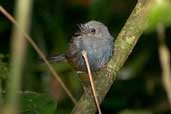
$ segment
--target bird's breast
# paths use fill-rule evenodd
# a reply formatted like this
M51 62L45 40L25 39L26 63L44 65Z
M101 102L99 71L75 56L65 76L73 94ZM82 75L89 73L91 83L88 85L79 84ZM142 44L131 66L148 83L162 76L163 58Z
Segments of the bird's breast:
M104 64L110 59L112 55L113 43L114 42L98 38L86 38L84 37L79 39L74 39L72 43L71 43L68 51L67 54L68 61L78 70L83 71L87 71L86 64L85 66L85 61L82 55L82 51L85 50L87 53L88 58L90 66L93 72L99 69L104 66Z

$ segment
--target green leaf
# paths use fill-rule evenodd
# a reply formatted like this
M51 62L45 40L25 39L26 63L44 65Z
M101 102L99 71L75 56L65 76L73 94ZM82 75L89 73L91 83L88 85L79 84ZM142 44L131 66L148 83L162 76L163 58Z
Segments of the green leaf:
M6 80L9 74L9 65L6 61L5 63L4 60L6 57L6 55L0 54L0 81L2 79Z
M135 110L131 109L133 110L129 109L125 109L127 110L124 110L118 113L119 114L153 114L153 113L147 110Z
M150 31L156 28L156 26L160 23L161 25L161 23L165 25L166 26L170 26L171 24L171 1L169 0L154 0L152 4L151 5L151 10L149 16L147 27L147 30Z
M22 113L25 114L54 114L56 110L56 103L54 99L50 96L49 95L41 94L33 92L25 92L21 94L21 101Z

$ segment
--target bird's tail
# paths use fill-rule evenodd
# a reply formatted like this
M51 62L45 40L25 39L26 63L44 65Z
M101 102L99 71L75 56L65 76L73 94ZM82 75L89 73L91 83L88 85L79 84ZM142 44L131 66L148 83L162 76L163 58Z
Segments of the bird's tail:
M63 54L59 54L61 55L53 56L47 59L51 62L57 62L65 60L65 55Z

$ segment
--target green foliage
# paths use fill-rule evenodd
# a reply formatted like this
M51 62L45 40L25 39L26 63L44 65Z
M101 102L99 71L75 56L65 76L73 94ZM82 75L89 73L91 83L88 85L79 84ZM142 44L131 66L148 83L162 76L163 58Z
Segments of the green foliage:
M7 79L7 78L9 74L9 67L7 66L9 66L7 62L4 62L4 59L6 56L2 54L0 54L0 79Z
M150 12L147 26L147 30L151 30L150 31L155 29L157 25L162 23L163 24L166 26L170 26L171 24L171 1L169 0L156 0L152 1L155 2L151 4L151 12Z
M154 114L152 112L145 110L125 110L119 113L117 114Z
M104 113L105 114L110 110L110 113L129 114L129 113L134 114L149 114L147 110L163 114L170 114L169 103L168 105L166 95L161 83L161 70L158 58L158 44L156 38L155 30L158 23L163 23L167 27L166 30L170 30L171 20L171 0L153 0L153 4L149 7L152 9L150 13L147 28L148 34L143 35L138 42L135 48L129 57L123 68L118 75L118 77L113 86L104 100L101 106ZM51 0L49 1L35 0L33 6L32 14L31 31L29 34L40 48L41 48L47 57L53 55L65 52L70 39L75 31L79 30L78 29L76 24L83 23L93 19L103 22L107 25L112 35L116 38L116 37L128 18L137 1L123 0ZM37 63L40 58L33 48L28 44L29 47L27 53L24 63L24 68L21 83L22 90L27 91L34 91L37 93L31 92L25 92L21 94L20 98L21 114L54 114L56 109L56 103L52 96L47 95L49 91L56 92L54 88L60 88L58 92L63 94L61 90L63 90L58 84L54 87L50 88L48 87L55 86L50 82L50 73L47 73L47 66ZM79 80L71 66L67 63L61 63L53 64L53 66L62 78L66 84L78 100L82 94ZM10 54L10 44L11 24L7 19L0 15L0 53L5 53ZM9 64L6 60L7 56L4 54L0 54L0 76L1 90L6 93L6 80L9 74ZM72 110L73 106L68 97L62 96L59 103L57 113L66 114ZM7 9L10 13L14 12L13 3L16 1L6 0L1 0L1 5ZM171 41L170 34L169 31L166 39L169 47L171 50ZM1 100L4 101L4 93Z
M22 110L22 114L54 114L56 109L56 103L52 97L44 94L41 94L33 92L25 92L21 94L21 102Z

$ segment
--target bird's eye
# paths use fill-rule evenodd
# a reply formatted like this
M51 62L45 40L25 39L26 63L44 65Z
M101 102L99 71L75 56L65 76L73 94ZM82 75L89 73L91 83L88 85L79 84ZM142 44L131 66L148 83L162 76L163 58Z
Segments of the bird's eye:
M97 31L93 28L91 28L90 31L91 33L95 33Z

